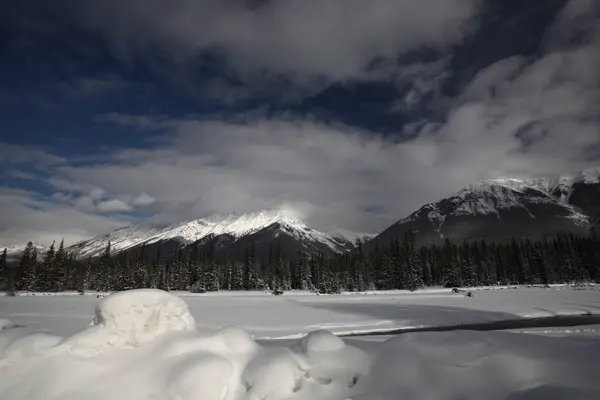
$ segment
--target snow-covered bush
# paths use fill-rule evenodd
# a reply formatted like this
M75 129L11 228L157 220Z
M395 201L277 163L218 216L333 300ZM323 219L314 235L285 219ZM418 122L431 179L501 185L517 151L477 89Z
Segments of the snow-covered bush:
M195 294L202 293L206 293L206 290L204 286L196 282L197 283L192 284L190 291L192 293L197 293Z

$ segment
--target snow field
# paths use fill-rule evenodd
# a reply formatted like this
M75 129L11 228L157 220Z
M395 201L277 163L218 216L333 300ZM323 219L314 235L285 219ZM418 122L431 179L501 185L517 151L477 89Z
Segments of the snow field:
M425 399L448 400L460 399L471 400L600 400L600 366L597 361L600 354L600 341L577 338L559 338L501 332L454 331L441 333L413 333L398 336L380 345L371 374L373 387L378 396L370 399L384 399L421 400Z
M63 337L14 326L6 320L0 333L0 400L165 400L345 400L596 400L600 398L600 340L592 337L549 337L503 332L471 332L467 331L414 333L400 335L383 342L354 339L344 340L325 330L314 330L299 340L271 341L269 346L259 346L244 329L229 327L213 330L201 327L203 315L209 316L215 311L209 305L202 313L199 307L193 317L184 299L162 291L149 289L117 293L97 301L94 319L81 332ZM278 295L273 301L283 301Z
M292 348L262 348L242 329L230 327L216 331L196 330L195 320L182 299L161 291L148 289L117 293L99 301L92 324L80 333L65 338L42 333L29 334L24 328L9 328L0 332L0 398L14 400L70 399L83 398L92 400L109 399L200 399L206 400L249 399L314 399L341 398L355 394L365 384L360 381L370 366L370 356L361 350L347 346L342 340L325 331L313 332Z
M215 330L229 326L237 326L245 330L256 340L281 339L297 339L314 330L325 329L337 334L347 334L391 331L410 328L469 324L561 315L583 315L600 314L600 287L592 286L582 289L560 286L548 288L515 288L500 290L474 290L475 297L469 298L462 293L454 294L448 289L433 288L414 292L398 291L318 296L313 293L291 291L277 297L265 292L221 292L202 294L174 293L185 301L199 328ZM19 294L16 298L0 296L0 318L8 318L16 324L35 330L65 336L70 336L82 330L88 325L95 306L100 300L95 295L77 296L64 295L44 296L28 296Z

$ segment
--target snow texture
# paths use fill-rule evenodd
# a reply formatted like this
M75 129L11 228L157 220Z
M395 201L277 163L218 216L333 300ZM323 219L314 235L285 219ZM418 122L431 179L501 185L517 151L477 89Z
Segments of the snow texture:
M595 400L600 398L600 366L597 361L600 351L598 338L559 338L500 332L479 332L412 333L399 336L382 343L350 339L345 341L324 330L313 331L289 347L280 345L260 346L242 329L230 327L217 330L197 329L185 303L181 298L156 290L139 290L117 293L99 301L92 324L79 333L66 338L15 327L0 330L0 399L7 400L150 400L190 400L194 399L211 400L454 400Z
M600 399L600 385L597 378L600 374L600 366L596 360L600 353L600 341L547 337L500 332L455 331L442 333L415 333L402 335L381 345L377 353L378 357L371 372L374 387L378 393L373 399L385 399L420 400L424 399L505 400L588 400Z

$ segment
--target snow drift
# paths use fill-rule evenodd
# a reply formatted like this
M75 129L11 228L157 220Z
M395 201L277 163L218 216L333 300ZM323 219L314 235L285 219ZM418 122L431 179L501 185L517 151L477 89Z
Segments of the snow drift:
M159 290L137 290L113 294L98 303L93 322L81 332L65 338L11 326L10 321L1 321L4 329L0 330L0 400L111 400L186 399L219 400L343 400L449 400L453 399L476 400L588 400L600 398L600 366L597 362L600 347L597 339L539 337L525 334L464 332L404 334L385 343L354 341L354 346L327 331L314 331L289 347L260 346L242 329L228 327L215 331L197 329L186 303L181 299Z
M366 352L348 346L340 339L325 331L313 333L294 349L280 348L261 348L244 330L229 327L216 331L198 330L185 302L181 299L159 290L134 290L114 294L99 301L92 324L82 332L66 338L40 333L30 333L21 327L2 330L0 337L0 398L4 400L81 399L91 400L118 399L178 399L228 400L247 399L328 399L355 395L365 384L358 385L360 379L369 370L370 358Z

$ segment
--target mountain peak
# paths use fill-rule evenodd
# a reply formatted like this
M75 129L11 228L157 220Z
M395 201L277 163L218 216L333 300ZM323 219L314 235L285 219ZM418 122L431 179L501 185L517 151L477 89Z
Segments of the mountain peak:
M247 236L256 234L267 228L278 224L280 229L287 235L301 242L319 243L336 253L349 248L355 243L357 238L365 239L368 235L345 231L334 234L319 231L309 228L303 221L299 212L290 207L281 207L276 209L266 209L254 212L244 213L215 214L202 218L174 224L161 228L149 228L142 225L135 225L130 227L118 229L106 234L78 243L70 248L80 257L94 256L100 254L110 240L114 252L126 250L142 245L159 244L166 241L177 241L182 247L195 243L209 241L220 236L227 236L227 243L233 243Z
M468 186L462 190L471 190L484 189L491 186L503 186L517 191L521 191L527 188L539 190L543 192L551 192L558 187L563 186L571 187L575 184L579 183L592 184L600 183L600 167L591 167L585 169L555 176L537 177L525 177L505 176L484 180L476 184Z
M419 243L435 243L447 237L453 240L478 239L503 240L515 237L542 237L567 232L578 234L588 234L590 226L600 221L599 191L600 183L600 168L594 167L577 172L553 177L549 176L539 178L507 176L484 180L465 187L452 195L434 203L427 204L405 218L398 221L378 236L379 240L387 241L390 237L399 236L408 230L416 232Z

